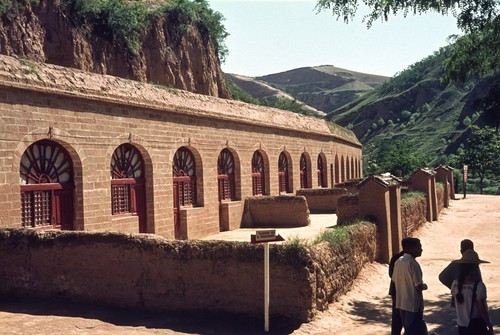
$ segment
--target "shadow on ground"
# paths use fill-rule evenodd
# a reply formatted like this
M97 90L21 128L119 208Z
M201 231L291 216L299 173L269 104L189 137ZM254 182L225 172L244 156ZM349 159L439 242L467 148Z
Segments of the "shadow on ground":
M133 309L122 309L90 304L77 304L59 300L45 300L2 298L0 302L0 311L42 316L81 317L79 318L99 320L116 326L143 327L150 329L166 329L182 333L208 335L240 334L245 335L271 334L276 335L289 334L300 328L300 323L284 318L270 318L270 332L264 332L264 318L252 318L247 316L224 313L194 312L150 312ZM453 335L457 334L454 308L450 306L450 297L447 293L437 297L440 300L426 301L424 317L430 330L439 335ZM382 306L390 306L390 298L385 298L378 302L356 301L352 302L351 316L359 323L377 325L390 329L390 316ZM496 306L490 306L490 315L494 325L500 325L500 308Z
M438 335L456 335L458 332L456 326L456 316L454 307L451 306L451 297L448 293L437 296L438 300L429 301L425 301L425 307L424 318L428 325L429 331L434 332ZM383 326L387 326L388 332L390 328L391 316L384 311L388 310L380 307L385 306L390 306L391 302L389 297L375 303L364 301L357 301L352 303L352 310L351 315L356 317L359 322L369 324L377 324ZM494 325L500 326L500 308L497 306L489 306L489 311L490 317Z
M61 300L46 300L2 298L0 302L0 311L42 316L78 317L80 318L98 320L118 326L143 327L150 329L167 329L182 333L211 335L216 334L241 334L245 335L272 334L278 335L291 333L301 325L289 319L275 317L270 319L270 332L264 332L264 318L252 318L247 316L224 313L196 312L152 312L134 309L122 309L90 304L73 303Z

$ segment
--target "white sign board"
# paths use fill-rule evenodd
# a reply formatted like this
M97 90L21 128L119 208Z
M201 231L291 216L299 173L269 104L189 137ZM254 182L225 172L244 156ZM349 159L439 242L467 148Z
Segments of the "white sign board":
M259 242L274 241L276 240L276 230L257 230L256 233L255 238L255 242Z

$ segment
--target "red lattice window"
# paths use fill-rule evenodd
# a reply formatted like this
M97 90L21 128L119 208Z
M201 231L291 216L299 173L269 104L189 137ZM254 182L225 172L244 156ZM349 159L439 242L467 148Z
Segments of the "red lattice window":
M307 162L306 158L304 154L302 154L300 158L300 188L309 188L308 181L308 175Z
M265 170L264 161L262 155L259 151L255 151L252 158L252 191L253 195L261 195L265 194Z
M321 187L327 187L326 180L326 172L324 162L323 164L323 159L321 155L318 155L317 164L317 170L318 186Z
M236 199L235 190L235 179L234 162L234 158L231 152L227 149L223 149L220 154L218 158L218 187L219 201L229 200L230 201Z
M177 192L179 192L179 206L191 206L195 205L197 201L196 194L196 169L194 157L190 150L185 147L181 147L175 154L173 162L173 169L174 183L177 183Z
M34 143L26 149L21 159L20 168L21 196L21 223L23 227L52 228L61 228L68 229L72 227L72 223L73 215L72 211L73 201L72 193L73 187L73 172L72 163L69 155L66 150L57 143L47 140L43 140Z
M144 163L141 154L137 148L130 144L126 143L119 146L113 154L111 161L111 183L112 205L112 215L127 214L136 214L138 208L136 191L138 188L142 190L145 183L144 174Z
M284 152L282 152L279 157L278 162L278 172L279 192L282 193L290 193L289 183L288 160Z

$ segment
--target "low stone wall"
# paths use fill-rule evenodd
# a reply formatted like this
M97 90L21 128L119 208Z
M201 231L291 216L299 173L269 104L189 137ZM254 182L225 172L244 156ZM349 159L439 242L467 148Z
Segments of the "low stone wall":
M337 201L339 197L347 193L347 189L343 188L328 188L326 189L301 189L296 192L297 196L303 196L306 198L309 209L311 213L335 213L337 209Z
M300 227L310 225L309 210L308 205L305 197L301 196L267 196L265 197L257 197L247 198L245 202L242 221L242 226L247 228L252 227L262 228L279 227Z
M193 311L204 310L240 313L252 316L261 316L263 308L263 246L242 242L206 241L171 241L152 235L128 235L116 233L99 233L2 229L0 233L0 295L42 298L57 297L77 302L89 302L121 307L155 310ZM311 247L292 244L273 244L270 249L270 314L303 322L311 320L318 310L322 310L337 297L347 291L365 263L373 260L376 249L376 225L367 223L353 225L347 240L339 245L333 246L323 243Z

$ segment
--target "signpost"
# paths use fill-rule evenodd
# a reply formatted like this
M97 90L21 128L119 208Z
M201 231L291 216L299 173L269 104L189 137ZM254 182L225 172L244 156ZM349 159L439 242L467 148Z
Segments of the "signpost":
M257 233L251 235L251 243L264 243L264 327L265 332L269 332L269 299L270 283L269 268L269 242L275 242L285 240L280 235L276 235L276 230L259 230L255 232Z
M468 166L466 165L464 165L462 170L463 176L463 184L464 198L466 198L466 186L467 182Z

